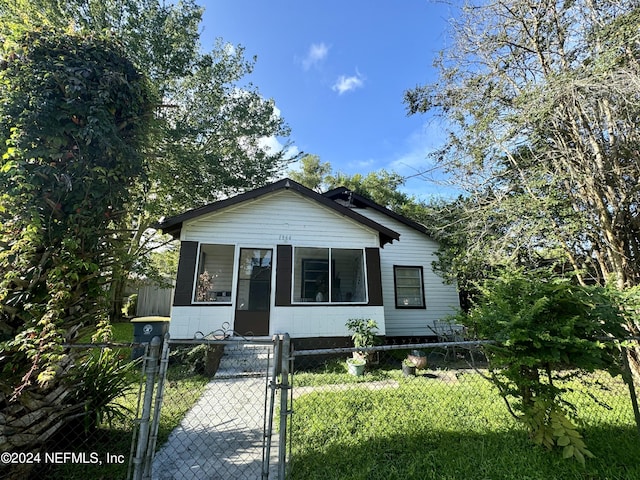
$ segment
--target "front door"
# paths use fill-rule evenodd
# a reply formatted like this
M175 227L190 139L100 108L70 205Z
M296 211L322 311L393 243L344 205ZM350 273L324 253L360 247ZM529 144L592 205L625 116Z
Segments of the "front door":
M271 296L272 261L272 249L241 248L239 258L238 281L234 330L240 335L255 336L269 335L269 320Z

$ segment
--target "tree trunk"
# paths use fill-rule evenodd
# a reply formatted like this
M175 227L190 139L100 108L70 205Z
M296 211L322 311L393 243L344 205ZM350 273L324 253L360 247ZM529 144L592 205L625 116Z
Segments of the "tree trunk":
M0 425L0 452L42 452L47 442L62 429L70 418L83 412L84 405L74 403L69 400L73 387L65 384L61 380L73 365L73 359L67 355L60 366L60 370L50 386L45 390L32 385L24 390L17 399L11 399L10 394L5 391L0 393L0 417L3 421ZM38 464L0 464L0 474L3 478L21 480L25 478L30 478L30 472Z
M112 279L110 286L109 293L110 302L109 307L109 318L112 323L122 320L123 316L124 294L126 287L126 280L120 275L117 277Z

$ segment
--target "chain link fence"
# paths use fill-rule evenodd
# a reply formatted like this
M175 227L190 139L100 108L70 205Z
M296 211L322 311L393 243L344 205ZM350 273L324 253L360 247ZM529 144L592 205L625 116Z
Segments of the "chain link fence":
M274 347L272 342L254 342L247 340L204 340L172 343L172 364L177 368L183 368L188 364L193 376L184 371L182 378L197 385L197 402L190 396L163 398L162 415L168 416L171 409L186 413L162 443L153 460L152 478L160 480L205 478L210 479L259 479L269 473L275 478L278 464L277 435L271 435L273 428L270 415L273 407L278 400L277 391L271 387L274 362ZM170 378L167 385L168 392L173 386Z
M84 479L91 478L128 479L132 478L175 479L298 479L561 478L640 478L640 444L628 385L618 376L601 371L565 377L566 399L575 405L579 429L595 458L588 459L584 467L533 445L524 426L509 413L508 405L488 378L490 374L479 342L413 343L386 345L368 349L362 376L346 363L354 349L328 344L318 350L290 351L284 335L280 340L209 339L170 342L164 359L144 366L141 360L130 364L131 348L99 346L75 350L73 358L81 367L64 381L92 387L78 390L86 397L59 401L83 406L41 444L39 462L27 463L26 452L17 450L14 468L0 470L0 478ZM125 395L108 396L122 385L126 384ZM412 371L404 360L409 358L419 367ZM156 407L146 411L145 402Z
M62 395L58 402L52 402L52 412L70 404L75 411L66 414L53 433L35 448L14 448L0 467L0 480L23 480L27 478L78 480L91 478L120 479L225 479L278 478L279 471L278 426L273 423L273 413L281 398L274 368L274 341L202 339L172 343L162 350L158 341L152 349L146 344L122 344L73 346L70 360L76 367L60 374L61 385L73 385L76 398ZM36 424L47 421L47 412L20 420L16 411L16 420L3 418L3 432L8 434L18 421ZM39 430L50 428L57 421L55 417ZM140 357L132 362L132 350Z
M583 466L574 461L563 460L561 455L533 445L523 424L515 419L496 387L489 380L491 374L480 346L471 342L389 345L367 349L366 365L362 375L347 363L353 349L324 349L293 352L292 411L290 422L288 479L342 479L541 478L640 478L640 470L637 460L640 449L629 388L620 377L601 371L578 375L566 375L566 399L576 406L576 422L587 446L596 455ZM408 358L419 364L414 371L403 361Z

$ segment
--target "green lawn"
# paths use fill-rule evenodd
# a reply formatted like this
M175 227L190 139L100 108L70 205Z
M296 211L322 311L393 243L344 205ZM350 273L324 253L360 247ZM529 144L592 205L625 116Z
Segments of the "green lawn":
M308 386L294 399L291 431L290 480L325 479L531 479L640 479L640 442L633 418L628 394L623 388L607 398L607 407L600 406L582 396L577 403L580 411L588 423L581 429L588 447L597 456L582 466L574 461L563 460L560 454L532 445L521 425L509 415L503 401L491 384L474 372L430 371L417 378L403 379L397 370L379 370L358 380L340 373L339 367L330 366L326 372L294 375L294 393L301 384Z
M131 342L133 339L133 324L129 322L121 322L112 324L112 335L113 341L117 343L122 342Z

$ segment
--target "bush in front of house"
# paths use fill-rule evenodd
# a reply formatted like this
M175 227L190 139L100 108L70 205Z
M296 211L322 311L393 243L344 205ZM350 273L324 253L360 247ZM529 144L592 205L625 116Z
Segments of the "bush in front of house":
M69 384L74 386L72 396L76 403L83 405L83 411L80 417L85 434L90 434L102 424L110 425L115 421L125 422L133 413L129 406L121 400L125 398L126 394L134 388L136 375L139 371L139 362L131 361L119 357L118 352L109 348L104 348L96 355L92 351L84 356L71 372L67 380Z
M619 311L604 288L579 286L564 278L558 278L549 273L537 271L505 270L498 275L479 286L480 298L469 313L458 318L480 338L493 340L497 343L486 347L491 379L499 389L511 413L528 428L533 441L548 448L560 448L564 458L574 458L581 463L592 456L576 427L578 413L574 405L567 400L565 382L574 376L597 369L603 369L615 374L619 371L619 352L613 343L604 344L601 339L610 335L620 339L624 334Z

